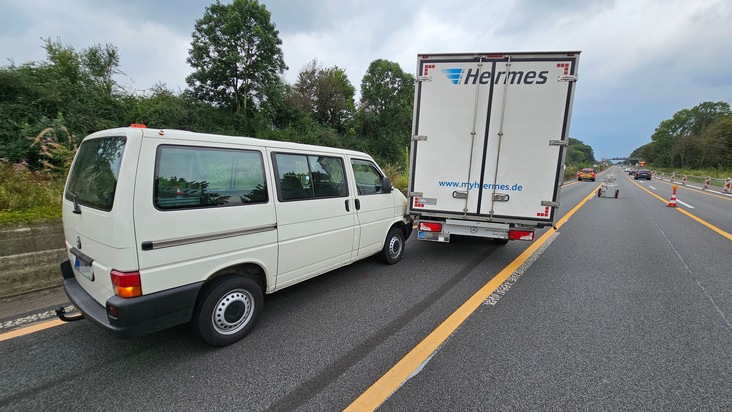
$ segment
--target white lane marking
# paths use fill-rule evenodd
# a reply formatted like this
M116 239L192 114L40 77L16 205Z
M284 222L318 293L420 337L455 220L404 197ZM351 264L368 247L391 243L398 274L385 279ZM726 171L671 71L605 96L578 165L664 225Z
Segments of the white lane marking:
M676 201L681 204L687 207L687 208L694 209L694 207L686 203L681 201L677 198Z
M654 187L649 185L650 188L654 190L658 190Z
M535 253L533 254L525 261L482 303L485 305L496 305L498 302L534 262L548 247L556 238L560 234L556 230L545 243L539 247Z
M14 329L20 326L45 320L51 318L56 318L56 313L52 310L42 312L19 318L12 320L5 321L0 324L0 331L3 331L5 329ZM66 314L71 314L75 311L75 307L72 305L65 306Z

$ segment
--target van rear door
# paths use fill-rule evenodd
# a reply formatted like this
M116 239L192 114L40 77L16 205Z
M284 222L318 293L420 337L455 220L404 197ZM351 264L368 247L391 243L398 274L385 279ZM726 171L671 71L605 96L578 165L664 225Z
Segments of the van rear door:
M113 269L121 271L136 271L138 267L134 229L132 222L132 206L136 164L141 138L141 131L134 129L116 129L91 135L84 140L79 148L67 180L62 204L64 232L66 246L75 277L79 283L99 304L104 305L107 299L113 295L110 273Z

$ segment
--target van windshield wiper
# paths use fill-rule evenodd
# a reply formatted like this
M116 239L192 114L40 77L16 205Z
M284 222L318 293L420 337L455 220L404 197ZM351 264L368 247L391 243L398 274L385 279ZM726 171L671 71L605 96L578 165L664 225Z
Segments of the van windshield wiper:
M77 198L78 198L78 194L77 192L69 191L69 193L72 197L73 203L73 213L76 214L81 214L81 210L78 203Z

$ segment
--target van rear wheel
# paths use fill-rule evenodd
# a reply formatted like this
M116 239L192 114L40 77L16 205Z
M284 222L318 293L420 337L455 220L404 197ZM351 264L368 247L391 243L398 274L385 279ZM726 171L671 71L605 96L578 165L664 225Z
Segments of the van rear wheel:
M401 229L396 226L389 231L383 248L379 256L382 261L388 264L396 264L402 259L404 252L404 235Z
M206 342L215 346L225 346L240 340L252 330L263 306L263 291L254 279L238 276L228 276L214 282L205 289L194 311L192 322L193 330Z

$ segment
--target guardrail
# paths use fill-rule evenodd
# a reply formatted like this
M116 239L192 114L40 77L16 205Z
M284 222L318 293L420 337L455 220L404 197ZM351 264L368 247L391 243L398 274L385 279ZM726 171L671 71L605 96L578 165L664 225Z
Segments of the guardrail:
M680 174L672 173L666 178L665 173L652 172L655 178L684 186L695 184L699 186L695 186L705 190L712 189L716 189L723 193L732 193L731 182L732 182L732 178L723 179Z

